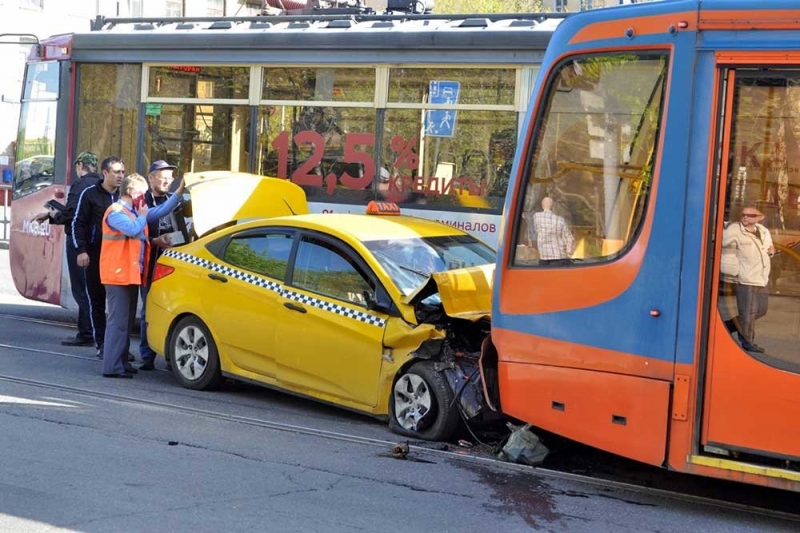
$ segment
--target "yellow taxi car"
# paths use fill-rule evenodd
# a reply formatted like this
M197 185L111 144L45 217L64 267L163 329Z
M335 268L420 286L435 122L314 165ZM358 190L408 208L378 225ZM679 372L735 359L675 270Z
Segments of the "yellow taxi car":
M237 184L204 175L187 186L192 196L195 232L201 237L192 242L166 250L156 266L146 305L149 346L167 358L180 385L193 389L214 389L226 378L264 385L388 419L391 430L407 436L430 440L447 440L462 421L480 417L485 405L478 367L481 341L488 333L495 251L466 232L434 221L399 215L387 204L373 205L374 214L309 214L302 189L284 180L239 174ZM247 198L238 207L232 197ZM210 209L212 217L199 216Z

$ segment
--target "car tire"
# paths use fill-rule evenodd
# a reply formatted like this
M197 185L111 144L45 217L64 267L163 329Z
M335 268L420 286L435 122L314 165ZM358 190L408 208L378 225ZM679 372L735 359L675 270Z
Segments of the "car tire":
M218 351L214 340L205 324L195 316L188 316L180 320L173 330L169 342L169 357L173 373L181 385L186 388L196 390L212 390L218 388L224 379L221 373Z
M460 416L453 400L453 394L444 375L440 372L435 371L432 364L428 362L418 362L403 371L398 377L392 389L389 400L389 427L395 433L414 438L433 441L445 441L451 437L460 423Z

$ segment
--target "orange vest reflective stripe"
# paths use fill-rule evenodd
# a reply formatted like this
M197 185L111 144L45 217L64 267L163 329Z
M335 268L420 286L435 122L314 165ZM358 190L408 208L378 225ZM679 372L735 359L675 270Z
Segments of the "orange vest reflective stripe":
M147 270L140 267L140 259L141 245L145 245L143 264L146 265L149 258L149 243L146 239L144 242L137 238L131 238L118 231L111 228L107 222L109 214L115 211L124 211L134 221L136 216L116 201L107 209L103 218L102 229L102 242L100 260L100 276L102 284L111 285L139 285L146 284L142 270ZM145 236L148 237L148 228L146 224L144 230Z

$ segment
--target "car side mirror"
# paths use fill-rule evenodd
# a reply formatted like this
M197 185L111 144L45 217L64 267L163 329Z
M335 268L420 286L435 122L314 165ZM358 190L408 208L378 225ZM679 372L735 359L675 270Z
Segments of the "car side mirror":
M387 314L393 314L393 307L387 295L381 291L376 294L368 290L364 290L362 294L368 310L375 311Z

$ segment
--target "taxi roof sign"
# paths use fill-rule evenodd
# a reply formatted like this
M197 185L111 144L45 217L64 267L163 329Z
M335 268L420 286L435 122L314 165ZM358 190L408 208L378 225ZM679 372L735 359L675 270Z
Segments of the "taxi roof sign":
M366 214L371 215L392 216L396 216L401 214L399 206L395 203L391 202L374 201L374 200L367 205Z

